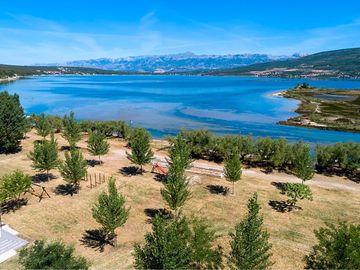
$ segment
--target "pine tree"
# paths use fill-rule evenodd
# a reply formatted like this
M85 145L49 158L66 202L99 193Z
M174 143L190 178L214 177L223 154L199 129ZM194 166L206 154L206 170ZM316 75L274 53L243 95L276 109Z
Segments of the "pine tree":
M169 155L171 163L174 163L176 159L176 163L178 167L179 165L179 170L182 170L183 172L190 166L192 162L191 155L191 150L190 148L184 139L181 133L179 133L176 137L171 139L170 144Z
M240 156L238 152L239 151L233 150L225 156L224 169L225 178L229 181L233 183L232 193L234 196L235 192L235 182L240 181L242 171L241 168Z
M92 214L94 219L103 226L104 233L108 236L110 240L116 242L116 236L115 232L116 228L123 226L127 220L129 215L129 208L124 207L125 201L124 197L120 194L118 192L115 185L115 179L110 177L108 184L108 195L104 192L98 196L98 201L92 209Z
M90 131L89 134L88 145L88 149L91 154L95 156L99 156L99 161L101 164L101 155L104 155L108 153L109 149L109 144L106 140L106 135L99 131Z
M65 161L61 162L59 166L59 168L61 175L64 179L67 182L72 186L72 190L77 189L79 188L80 182L85 176L87 171L87 164L86 160L84 160L82 153L78 150L76 148L72 147L70 150L65 152Z
M80 125L76 122L73 111L71 112L69 117L65 115L63 119L63 134L64 138L68 141L70 146L72 147L76 146L76 144L81 138L81 132Z
M147 130L146 130L142 128L137 128L133 130L133 133L130 140L131 149L131 153L127 153L127 158L132 162L135 164L140 165L140 169L142 173L143 172L143 168L142 166L149 163L153 157L153 153L150 146L150 139L151 139L150 135Z
M34 150L28 154L28 156L33 162L33 163L32 167L37 170L41 172L46 172L47 178L48 181L50 177L49 170L54 169L58 166L59 162L58 157L58 146L57 142L54 138L54 137L53 133L50 141L46 140L45 140L38 142L34 142Z
M189 185L185 175L176 172L172 172L169 169L169 173L167 177L167 181L165 184L165 188L161 189L161 194L164 199L171 210L175 211L175 216L178 216L178 211L185 203L188 199L190 197L191 193L189 189Z
M257 200L257 195L256 193L248 200L248 214L235 228L235 233L230 233L231 240L230 244L231 246L231 250L229 258L229 267L233 269L268 269L272 264L270 260L271 254L271 244L269 244L269 234L262 229L263 219L259 213L260 207Z
M135 265L135 269L222 269L222 252L220 247L214 247L215 233L204 220L196 219L190 222L184 217L178 217L174 219L170 219L157 215L152 221L152 232L145 234L145 242L143 246L136 244L134 249Z
M6 91L4 92L0 92L0 151L10 152L18 149L20 145L20 140L23 139L24 135L28 128L28 122L25 117L24 112L19 100L19 96L15 94L11 95Z
M39 117L38 115L35 119L35 128L39 136L41 136L44 138L49 135L52 131L52 127L50 122L47 116L43 113L41 113Z

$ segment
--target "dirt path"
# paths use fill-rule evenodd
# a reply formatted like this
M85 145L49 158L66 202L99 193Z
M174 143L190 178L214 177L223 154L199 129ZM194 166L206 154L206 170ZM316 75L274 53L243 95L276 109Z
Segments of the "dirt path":
M338 176L330 177L318 174L316 174L313 179L306 182L307 184L324 188L346 190L346 191L359 192L360 194L360 185L347 179ZM253 168L249 169L243 169L242 175L246 177L255 177L262 180L270 182L288 182L299 183L302 181L295 176L283 173L275 172L270 174L266 174L258 168ZM215 163L204 161L195 160L192 165L192 166L187 172L189 173L219 177L223 178L223 166ZM114 160L126 158L126 151L130 151L123 149L113 149L106 159L110 160ZM164 167L168 164L166 155L156 153L154 156L154 163L158 162L157 163Z

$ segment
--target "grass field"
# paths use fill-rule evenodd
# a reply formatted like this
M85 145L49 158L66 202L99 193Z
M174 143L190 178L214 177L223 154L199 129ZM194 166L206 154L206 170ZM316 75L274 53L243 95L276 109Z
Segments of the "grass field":
M235 186L235 196L226 196L210 193L207 186L214 185L232 186L221 177L198 175L198 181L191 185L192 196L183 209L183 213L188 216L194 215L208 218L216 229L219 237L217 241L228 251L228 233L232 231L235 225L246 213L246 202L253 192L258 192L264 218L264 225L271 235L270 240L273 245L273 253L274 269L301 269L304 265L302 258L316 241L313 230L323 226L325 222L334 222L341 220L359 223L360 205L360 185L340 177L328 177L317 174L308 184L312 187L314 198L313 202L306 201L299 204L303 209L289 213L278 212L269 206L269 200L281 201L286 199L272 182L300 181L293 176L280 173L264 174L258 169L245 169L242 178ZM120 169L131 165L124 155L125 143L117 139L110 139L111 148L109 154L103 157L104 164L90 167L88 171L116 176L118 189L126 197L127 205L131 207L129 218L124 227L118 229L118 243L116 247L106 246L102 252L83 243L82 240L87 230L94 230L100 227L92 218L91 208L99 193L106 189L106 182L94 188L87 187L88 183L84 181L78 194L71 197L55 193L56 187L64 183L57 170L53 170L54 179L40 184L46 187L51 196L38 203L38 198L29 194L25 195L28 199L28 204L16 211L4 215L3 220L30 242L36 239L59 240L75 246L77 254L85 256L92 264L92 269L132 269L133 259L132 255L134 243L143 241L144 234L151 229L150 214L165 206L160 194L163 184L155 179L155 175L149 172L152 166L147 166L144 175L125 176ZM23 150L17 154L7 155L0 155L0 175L19 169L31 174L37 174L31 168L31 163L26 154L31 150L33 141L40 138L31 131L22 143ZM155 153L160 156L164 155L164 142L154 141L153 146ZM14 269L18 266L15 258L0 265L0 269ZM87 158L91 158L86 149L86 137L78 144ZM61 135L57 134L59 147L67 145ZM204 161L195 161L208 166L220 166Z

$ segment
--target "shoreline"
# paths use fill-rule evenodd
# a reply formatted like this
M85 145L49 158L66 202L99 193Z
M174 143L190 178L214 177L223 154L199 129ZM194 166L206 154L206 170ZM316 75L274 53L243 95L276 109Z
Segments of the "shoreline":
M5 83L15 81L21 78L20 76L16 75L15 76L3 78L0 78L0 83Z

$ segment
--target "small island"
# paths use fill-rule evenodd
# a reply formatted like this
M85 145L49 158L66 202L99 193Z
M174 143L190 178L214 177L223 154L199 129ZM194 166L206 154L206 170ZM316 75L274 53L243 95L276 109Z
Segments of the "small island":
M321 88L313 87L306 83L304 83L280 93L280 95L286 98L296 99L300 101L298 108L294 111L300 115L287 120L278 122L279 124L286 125L299 126L313 128L334 130L352 132L360 132L360 89L349 90L345 89Z

